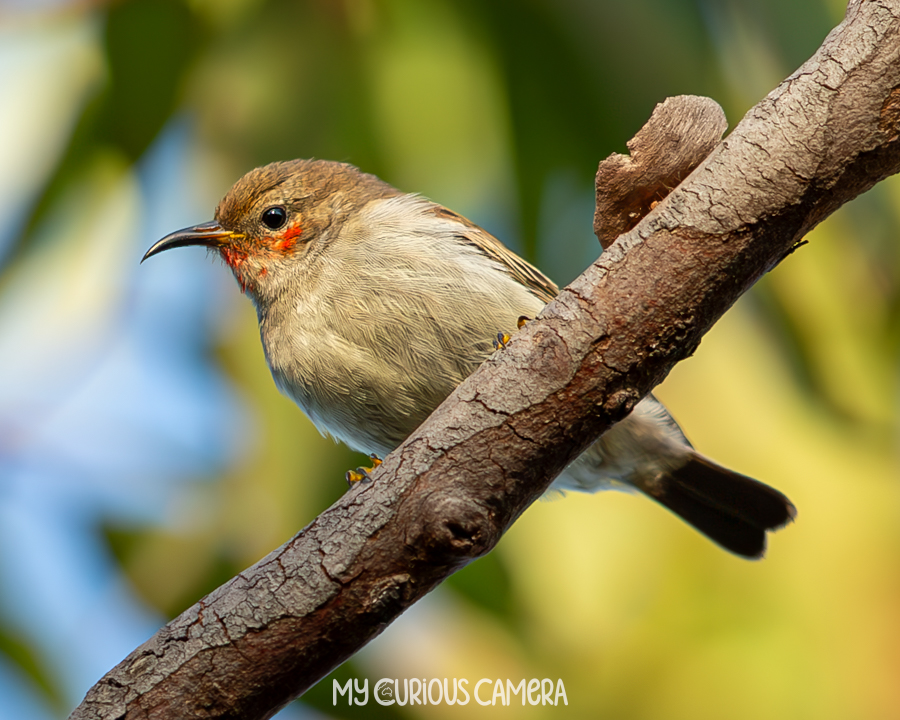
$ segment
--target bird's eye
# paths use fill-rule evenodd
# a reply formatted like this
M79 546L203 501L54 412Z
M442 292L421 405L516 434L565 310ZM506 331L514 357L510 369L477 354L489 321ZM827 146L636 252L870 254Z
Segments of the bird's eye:
M287 212L282 206L274 206L269 208L268 208L262 213L261 220L264 225L270 229L275 230L281 228L285 223L287 219Z

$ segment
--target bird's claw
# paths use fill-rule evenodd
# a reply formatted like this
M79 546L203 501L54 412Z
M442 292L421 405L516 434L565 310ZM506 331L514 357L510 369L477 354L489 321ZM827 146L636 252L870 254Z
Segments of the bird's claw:
M345 475L345 478L348 484L351 488L358 483L368 479L370 473L383 463L382 459L373 453L368 456L372 462L372 467L359 467L355 470L348 470Z
M360 467L355 470L348 470L345 474L345 479L349 487L352 487L366 478L365 468Z
M503 332L498 332L496 338L493 342L493 346L495 350L501 350L506 348L511 338L510 334ZM520 316L517 321L517 328L522 329L532 318L525 316Z

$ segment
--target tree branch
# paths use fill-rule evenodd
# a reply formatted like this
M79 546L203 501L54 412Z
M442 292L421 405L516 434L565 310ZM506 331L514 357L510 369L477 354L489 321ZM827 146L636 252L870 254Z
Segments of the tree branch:
M676 362L692 354L702 336L745 290L788 254L810 229L835 209L900 168L900 3L896 0L854 0L843 23L830 34L816 55L749 112L737 128L673 191L515 337L507 349L483 364L366 482L355 487L292 540L196 604L139 647L94 686L72 718L267 718L368 642L406 608L461 566L491 549L515 519L581 451L663 379Z

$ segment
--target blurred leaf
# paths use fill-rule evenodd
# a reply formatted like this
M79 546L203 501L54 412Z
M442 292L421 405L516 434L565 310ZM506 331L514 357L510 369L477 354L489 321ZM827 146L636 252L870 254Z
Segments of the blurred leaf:
M572 170L588 188L599 161L612 151L624 151L624 144L647 118L654 104L663 100L680 78L704 78L697 55L704 50L701 22L693 3L562 3L537 0L499 0L490 3L459 0L473 20L483 27L503 70L509 98L517 179L522 243L526 256L535 258L542 199L548 182L558 173ZM664 14L678 31L659 34L659 25L643 22L652 13ZM660 55L676 56L680 62L662 65L653 61ZM685 91L704 92L694 81L692 88L684 82Z
M98 141L115 144L133 163L141 156L168 120L177 106L186 71L204 45L205 32L182 0L129 0L113 4L106 19L105 43L109 67L109 81L102 117L98 119Z
M231 559L213 534L178 534L155 527L140 528L115 526L107 524L101 528L105 541L137 595L149 606L171 619L238 573L244 567Z
M450 577L445 585L478 607L490 613L498 620L511 629L515 629L519 619L509 571L504 560L502 553L495 550L474 561Z
M23 673L30 680L38 687L43 696L56 710L61 711L66 707L63 692L55 672L44 663L27 642L5 626L0 623L0 656L4 657Z
M71 185L76 183L97 152L120 154L125 162L134 163L141 157L177 108L187 72L206 41L203 29L182 0L127 0L111 3L104 17L105 26L103 40L107 71L106 86L86 105L65 152L34 209L10 261L20 256L34 239L34 232Z

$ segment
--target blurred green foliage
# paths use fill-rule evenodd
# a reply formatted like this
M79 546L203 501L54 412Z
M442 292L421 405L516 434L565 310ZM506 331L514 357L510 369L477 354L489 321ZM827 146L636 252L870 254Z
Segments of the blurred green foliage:
M900 715L900 695L896 691L900 549L897 518L897 362L900 345L900 267L897 238L899 186L890 181L842 211L732 312L661 391L700 449L784 489L801 507L798 524L775 537L770 560L755 566L728 557L653 507L625 497L573 498L532 508L495 552L455 575L433 599L442 619L424 629L420 618L336 672L334 677L524 677L562 677L569 693L567 716L632 718L889 717ZM591 180L598 160L623 147L664 97L683 93L711 95L723 105L732 123L808 56L840 19L841 7L825 0L427 0L125 0L72 6L28 22L99 24L94 44L104 68L76 108L74 125L31 201L30 216L2 261L0 288L20 271L47 221L100 158L113 156L131 170L175 118L190 118L196 183L212 203L243 171L271 160L310 156L350 161L406 190L421 192L483 223L531 259L552 256L548 271L566 282L600 251L590 235ZM225 370L250 410L255 439L245 457L221 476L191 485L183 497L190 521L150 527L110 516L98 529L139 600L169 618L291 536L343 492L342 472L362 461L319 435L275 390L259 350L253 310L235 294L226 322L213 331L212 361ZM0 624L0 652L58 706L58 683L8 623ZM309 693L305 702L333 717L354 717L364 710L331 706L331 678ZM385 709L369 706L365 716L441 716L447 707Z
M51 707L61 714L67 710L60 686L59 679L56 675L48 666L44 659L37 655L26 639L15 634L15 630L6 622L0 622L0 656L6 659L16 666L31 683L33 683Z

